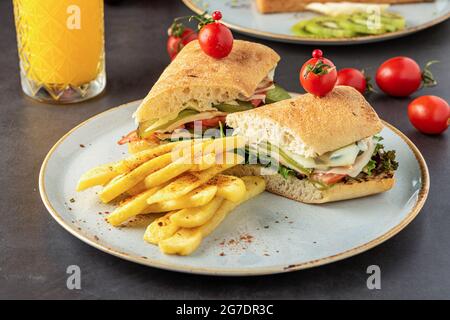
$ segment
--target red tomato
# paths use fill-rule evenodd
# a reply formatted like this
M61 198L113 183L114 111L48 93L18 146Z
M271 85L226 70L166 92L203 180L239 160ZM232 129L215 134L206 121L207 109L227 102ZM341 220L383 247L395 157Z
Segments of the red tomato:
M389 95L399 97L405 97L410 95L419 88L422 82L422 73L418 64L411 58L399 56L389 59L380 65L376 73L376 82L380 89Z
M219 122L225 123L225 120L226 116L220 116L210 119L201 120L202 124L202 126L207 127L215 127L219 126Z
M312 94L320 97L325 95L333 89L336 83L337 79L337 73L336 68L332 61L328 59L322 57L322 52L316 48L313 52L314 58L309 59L302 67L300 73L300 82L304 89L308 92Z
M430 95L417 98L410 103L408 107L408 117L415 128L424 133L431 134L438 134L443 132L449 127L450 113L450 108L448 103L440 97Z
M233 36L229 28L218 21L204 25L200 31L199 30L198 38L200 46L205 53L213 58L220 59L228 56L232 49L233 45Z
M367 88L367 82L364 73L359 70L352 68L346 68L339 70L337 74L337 81L336 85L341 85L350 86L354 88L360 92L362 94L364 94Z
M181 35L181 36L178 37L174 35L170 35L167 41L167 51L169 55L171 60L173 60L176 56L186 44L196 39L197 39L197 35L193 30L189 28L185 28Z
M195 123L201 123L201 126L207 128L212 128L219 127L219 122L222 122L224 125L226 116L219 116L210 119L198 120L195 121ZM188 128L194 128L194 122L191 122L185 125Z
M346 175L342 174L326 173L328 174L323 173L319 173L317 174L313 174L311 177L311 179L328 185L336 183L342 180Z
M216 20L221 20L222 18L222 13L219 11L214 11L211 16L213 20L218 21Z
M258 107L262 102L262 99L254 99L250 101L251 103L254 107Z

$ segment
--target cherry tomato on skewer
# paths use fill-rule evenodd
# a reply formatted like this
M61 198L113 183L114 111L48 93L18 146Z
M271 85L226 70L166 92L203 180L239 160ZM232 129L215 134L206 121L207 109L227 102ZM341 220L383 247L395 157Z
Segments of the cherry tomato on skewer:
M198 36L199 43L203 51L208 55L214 58L219 59L223 58L229 55L232 49L234 39L232 33L229 28L224 25L219 21L222 17L221 11L215 11L212 15L212 21L207 19L205 24L202 25Z
M300 73L300 82L304 89L308 92L319 97L324 96L331 91L334 87L336 83L337 79L337 73L336 68L332 61L328 59L323 57L322 51L318 49L315 49L312 54L313 58L309 59L302 67Z

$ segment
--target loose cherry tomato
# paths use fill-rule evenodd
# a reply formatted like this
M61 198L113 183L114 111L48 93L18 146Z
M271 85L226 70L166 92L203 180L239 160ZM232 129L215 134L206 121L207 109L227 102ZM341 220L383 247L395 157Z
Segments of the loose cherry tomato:
M434 61L428 63L422 72L417 62L410 58L402 56L398 56L387 60L381 64L376 73L376 82L382 91L389 95L399 97L405 97L410 95L419 89L422 83L425 86L432 86L437 84L428 68Z
M367 81L365 76L364 73L359 70L352 68L345 68L340 70L339 70L337 74L337 81L336 85L341 85L350 86L354 88L360 92L362 94L366 93L367 87Z
M336 83L337 79L337 73L336 68L332 61L323 57L322 56L322 51L318 49L313 51L313 58L309 59L302 67L300 73L300 82L304 89L308 92L314 95L319 96L324 96L333 89Z
M232 49L234 39L232 33L228 27L227 27L218 21L223 17L220 11L215 11L212 17L215 22L209 22L212 20L206 20L204 25L201 28L199 32L198 38L200 46L205 53L210 56L214 58L219 59L223 58L229 55Z
M440 97L429 95L417 98L410 103L408 107L408 115L411 122L415 128L424 133L429 134L439 134L443 132L448 128L450 119L450 108L448 103Z
M167 41L167 51L171 60L173 60L176 56L186 44L198 38L196 34L193 29L181 27L183 31L179 35L180 30L176 31L174 28L169 29L169 37Z

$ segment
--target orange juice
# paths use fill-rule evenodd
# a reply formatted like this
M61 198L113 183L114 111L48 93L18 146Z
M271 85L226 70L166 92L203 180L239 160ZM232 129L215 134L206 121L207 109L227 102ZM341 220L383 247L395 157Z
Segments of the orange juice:
M14 0L14 9L22 76L27 84L31 86L32 94L37 93L43 88L50 93L52 97L57 99L68 89L86 94L87 86L90 82L95 81L104 70L104 38L103 15L103 0Z

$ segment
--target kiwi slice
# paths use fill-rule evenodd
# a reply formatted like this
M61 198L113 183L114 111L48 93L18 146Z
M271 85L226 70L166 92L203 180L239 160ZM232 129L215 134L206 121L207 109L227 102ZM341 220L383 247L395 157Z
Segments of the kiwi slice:
M401 30L405 28L406 23L404 17L398 14L390 12L383 12L381 13L381 17L382 23L383 23L387 25L394 26L397 30Z
M373 35L385 33L388 31L380 19L380 24L378 25L372 22L368 14L362 13L358 13L346 16L339 16L338 22L341 27L348 30L351 30L356 33L363 34Z
M354 36L357 34L353 30L344 28L339 24L339 20L343 17L332 17L323 16L315 18L305 21L305 30L320 38L345 38Z
M376 21L373 15L374 14L370 14L362 12L358 12L349 16L345 19L341 19L340 22L342 27L350 29L358 33L365 34L373 35L396 31L404 28L405 24L404 18L396 14L387 12L382 12L379 19L378 23L380 24L376 25Z
M342 14L335 17L323 16L301 21L294 25L291 29L292 33L300 37L321 38L344 38L353 37L361 35L375 35L402 30L405 26L405 19L399 14L383 11L380 15L379 23L377 26L373 14L362 12L356 12L352 14Z
M304 20L297 23L293 26L291 28L291 32L295 35L301 37L316 37L315 35L309 32L305 29L305 26L308 21L309 20Z

